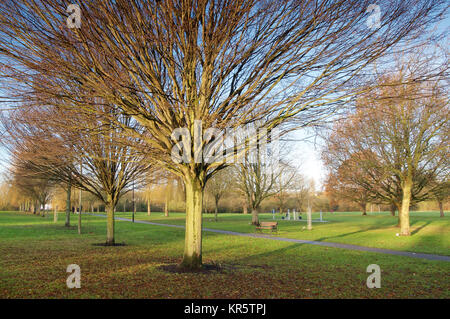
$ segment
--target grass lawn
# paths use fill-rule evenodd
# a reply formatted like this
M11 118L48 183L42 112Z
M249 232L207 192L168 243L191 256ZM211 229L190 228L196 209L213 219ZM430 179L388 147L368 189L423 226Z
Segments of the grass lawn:
M279 224L278 236L297 239L323 241L397 250L445 255L450 256L450 217L439 218L439 212L411 212L410 220L412 237L395 236L399 231L397 225L399 217L393 217L388 212L376 213L370 213L366 216L362 216L360 212L350 212L348 213L323 213L323 219L326 223L313 222L313 230L309 231L302 228L306 227L306 214L303 214L303 221L293 221L281 220L281 215L277 214L276 218ZM255 231L255 227L250 224L252 217L241 214L220 214L217 223L214 219L214 214L205 214L203 226L207 228L220 229L247 233ZM144 213L136 213L136 220L145 220L163 223L185 225L184 213L170 213L169 217L164 217L163 213L156 212L149 217ZM260 221L272 221L272 214L260 214ZM117 216L131 218L131 213L117 213ZM319 219L319 213L313 213L312 219Z
M105 242L106 220L101 217L83 215L83 234L78 236L76 227L64 228L64 214L60 213L58 223L54 224L52 214L46 218L14 212L1 212L0 217L0 298L7 298L450 298L450 263L365 252L227 235L204 232L203 257L205 263L222 265L221 270L204 273L172 273L161 267L180 262L184 246L184 230L180 229L118 221L116 225L116 242L125 242L127 246L107 247L92 245ZM280 236L305 239L312 239L449 255L449 217L441 219L434 213L412 214L413 234L410 238L395 237L395 219L387 215L360 216L350 213L323 216L329 223L314 223L312 232L303 231L304 222L280 221ZM219 214L220 221L214 223L212 215L206 215L204 226L243 232L254 231L249 224L250 216L226 214ZM369 264L378 264L381 268L381 289L369 289L366 285L366 269ZM66 284L68 264L78 264L81 268L81 289L67 289ZM167 219L160 213L152 213L151 218L139 212L136 218L175 224L184 224L183 214L173 214ZM76 215L72 215L72 224L76 226ZM271 219L271 215L262 215L263 219ZM129 213L116 214L129 217Z

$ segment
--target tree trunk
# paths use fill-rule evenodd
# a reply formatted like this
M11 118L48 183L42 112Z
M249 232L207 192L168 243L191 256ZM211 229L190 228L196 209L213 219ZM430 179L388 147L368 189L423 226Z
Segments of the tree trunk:
M186 177L185 185L186 191L186 217L185 240L184 256L180 266L183 268L192 269L197 269L201 267L202 263L202 211L203 189L200 179Z
M312 216L311 207L309 207L307 211L307 230L312 230Z
M391 204L390 207L390 211L392 216L395 216L396 206L393 204Z
M168 196L166 192L165 202L164 209L164 215L165 217L169 217L168 204Z
M364 203L365 204L361 204L361 207L363 211L362 215L365 216L367 215L367 210L366 206L368 206Z
M218 219L218 199L215 199L215 220L217 223Z
M248 207L246 202L244 202L243 207L243 214L246 214L244 215L248 214Z
M409 209L411 197L412 179L407 179L404 184L403 187L403 192L401 210L399 211L400 225L400 235L403 236L409 236L410 234L409 211Z
M81 234L81 219L82 211L82 207L80 204L80 207L78 217L78 234Z
M115 244L114 231L114 205L112 204L112 200L106 203L105 204L105 208L107 216L107 236L106 245L111 245L111 246Z
M58 218L57 209L56 205L54 205L54 223L57 223Z
M400 211L401 213L401 203L399 204L397 204L395 209L398 211L398 222L396 226L397 227L399 227L400 229L401 223L401 216L402 218Z
M439 204L440 216L440 217L444 217L443 201L439 201L438 204Z
M70 227L70 221L71 203L71 185L69 182L67 189L66 206L66 218L65 225L66 227Z
M258 208L252 208L251 215L252 213L252 225L258 225L259 223L259 221Z
M150 216L151 216L151 201L149 197L147 200L147 215Z

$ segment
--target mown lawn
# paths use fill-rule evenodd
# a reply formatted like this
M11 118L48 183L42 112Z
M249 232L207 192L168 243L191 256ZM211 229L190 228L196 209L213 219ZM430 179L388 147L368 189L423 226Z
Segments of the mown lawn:
M279 225L279 231L277 236L298 239L323 241L350 244L380 248L445 255L450 255L450 217L439 218L439 212L411 212L410 220L412 237L395 236L399 231L397 225L399 217L393 217L388 212L376 213L370 213L366 216L362 216L360 212L349 212L347 213L323 213L323 219L326 223L313 222L313 230L309 231L305 229L306 225L306 214L303 214L303 221L293 221L281 220L281 215L275 215ZM214 214L206 214L204 220L204 227L208 228L229 230L239 232L255 232L255 227L250 224L252 217L241 214L220 214L217 223L214 219ZM144 213L136 213L136 220L145 220L163 223L185 225L184 213L170 213L169 217L165 217L162 213L156 212L149 217ZM260 221L272 221L272 214L260 214ZM131 218L131 213L118 213L117 216ZM319 213L313 213L313 220L319 219Z
M171 273L160 267L180 262L184 246L184 229L179 229L117 221L116 226L116 237L118 242L125 242L127 246L111 247L94 246L105 241L106 223L103 217L83 216L83 234L78 236L76 227L64 228L63 213L55 225L51 216L46 218L20 213L2 212L0 216L0 298L7 298L450 298L450 263L325 247L227 235L204 232L203 250L204 263L221 265L221 270L207 273ZM330 237L325 240L369 245L373 243L363 241L383 235L362 236L366 232L373 232L376 225L380 225L390 237L395 230L387 221L390 216L368 216L365 220L352 213L331 216L325 215L325 219L332 221L328 224L314 224L314 230L308 234L301 229L305 223L280 222L280 235L298 238L315 238ZM427 227L448 228L447 217L442 220L433 215L429 217L419 215L412 218L418 230L404 247L410 250L414 249L413 239L424 246L419 251L444 253L449 234L435 235ZM220 215L220 222L208 221L212 216L205 217L205 227L214 227L239 231L253 231L248 222L248 216L230 215ZM382 272L381 289L369 289L366 285L366 269L369 264L379 264ZM67 289L66 284L66 269L69 264L78 264L81 268L81 289ZM183 223L182 214L174 214L166 219L159 213L154 213L151 219L167 223ZM357 220L361 220L360 232L338 237L348 232L357 232ZM439 243L442 250L431 247L435 241ZM387 241L389 248L403 247L391 243ZM144 213L138 213L138 219L147 219ZM76 218L73 214L72 220L75 226Z

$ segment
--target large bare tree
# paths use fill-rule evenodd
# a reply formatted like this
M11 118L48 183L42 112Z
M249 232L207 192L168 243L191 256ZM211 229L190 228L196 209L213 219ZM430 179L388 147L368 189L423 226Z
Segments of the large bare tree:
M399 217L400 235L410 236L409 209L412 204L431 198L438 185L433 183L437 175L441 181L448 179L450 165L449 161L448 140L450 125L448 100L439 81L410 83L406 79L407 73L400 72L393 78L380 78L385 86L372 91L358 102L356 111L341 123L335 126L335 130L327 141L324 156L331 171L344 172L339 183L357 185L357 190L375 199L398 205Z
M203 189L207 180L227 164L219 161L202 161L201 154L208 140L200 141L201 131L195 121L201 121L202 127L233 128L257 121L269 129L285 124L302 125L329 113L356 95L351 81L370 64L390 52L394 46L422 31L441 14L444 0L387 0L378 2L383 14L378 17L367 11L372 0L282 0L278 1L236 0L225 1L191 0L152 1L148 0L94 0L74 1L81 9L80 28L66 28L67 4L62 0L17 0L0 3L0 67L10 80L18 80L19 84L10 82L17 95L10 93L13 98L25 98L31 87L26 83L33 83L32 89L58 95L60 106L76 104L95 113L96 108L86 101L95 96L120 107L124 113L133 117L145 130L128 129L129 134L144 134L146 143L160 151L156 161L183 179L186 191L186 232L185 249L182 265L189 268L201 267ZM173 147L179 147L178 141L171 134L181 127L194 138L184 143L188 161L174 161L171 156ZM74 96L73 86L65 86L67 82L78 83L86 96Z

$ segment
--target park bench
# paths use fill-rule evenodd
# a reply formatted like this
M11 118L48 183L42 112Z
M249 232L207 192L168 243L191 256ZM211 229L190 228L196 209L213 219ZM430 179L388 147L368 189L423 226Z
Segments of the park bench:
M277 232L277 227L278 223L276 222L262 222L256 226L256 230L262 232L262 230L266 229L267 230L271 230L273 232Z

